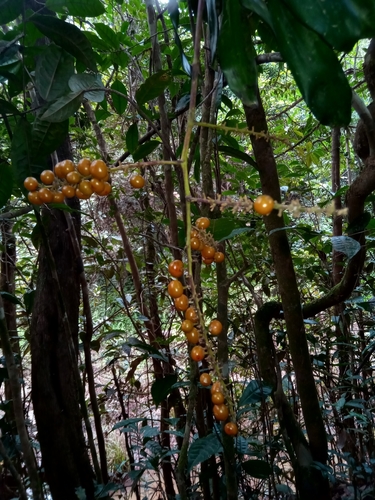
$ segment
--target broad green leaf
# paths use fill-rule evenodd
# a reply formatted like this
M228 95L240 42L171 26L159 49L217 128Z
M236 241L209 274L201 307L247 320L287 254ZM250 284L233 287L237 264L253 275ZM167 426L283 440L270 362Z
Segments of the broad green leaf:
M114 92L111 94L113 106L118 114L120 115L124 113L127 107L128 103L128 101L122 96ZM124 84L120 81L116 79L111 86L111 89L121 93L125 95L127 95L127 90Z
M144 158L153 152L157 147L161 145L160 141L152 140L146 143L139 146L136 150L133 155L133 159L135 162L140 160Z
M260 479L267 479L272 473L272 468L270 464L262 460L249 460L242 463L241 466L246 473L253 477Z
M168 86L171 81L171 77L169 71L160 71L145 80L145 81L139 88L136 92L135 96L138 104L141 106L147 102L154 99L164 92L164 91Z
M251 157L251 156L246 153L234 148L227 146L218 146L218 151L223 153L229 156L242 160L251 165L255 168L258 169L256 162Z
M98 34L103 41L105 41L112 50L119 49L120 45L119 40L117 35L107 24L101 23L94 23L94 25Z
M345 254L349 259L353 258L361 249L361 244L356 240L348 236L335 236L331 237L332 245L333 249L338 252Z
M10 42L4 40L0 40L0 67L6 67L18 62L19 62L20 58L19 53L19 44ZM7 69L9 68L4 68Z
M46 6L52 10L64 14L69 14L73 16L86 17L95 17L105 13L105 8L100 0L47 0Z
M240 0L224 0L223 5L223 19L218 42L218 56L219 62L230 88L241 100L245 105L250 106L257 103L257 68L255 59L256 55L252 40L250 27L248 19L249 12L241 6Z
M95 56L90 43L83 32L79 28L74 25L61 20L53 16L33 15L30 20L43 34L60 46L91 70L96 73L97 72L95 60Z
M19 186L23 186L23 182L26 177L32 175L32 151L31 126L25 119L21 119L13 132L13 136L11 146L11 153L10 153L12 165L15 175L16 181Z
M294 14L306 25L318 33L337 50L346 52L350 52L357 41L364 38L372 38L375 34L375 2L368 0L330 0L327 2L312 0L283 0Z
M0 24L6 24L15 19L22 13L23 9L24 1L22 0L0 0Z
M234 219L226 217L220 217L222 218L212 220L210 225L209 232L212 234L215 241L221 241L227 238L229 234L233 231L236 225Z
M188 468L187 472L191 471L193 467L204 461L208 459L212 456L218 453L221 449L221 444L216 433L212 433L207 436L203 438L198 439L192 443L188 451Z
M99 74L94 75L85 73L81 74L73 74L69 80L69 87L72 92L86 91L84 93L84 97L89 100L95 102L102 102L105 97L104 86L102 82ZM92 90L97 88L99 91Z
M278 0L269 0L268 7L271 13L274 30L277 37L281 53L288 65L303 96L304 100L315 116L321 123L332 127L349 125L351 117L351 105L352 93L348 82L341 66L332 48L315 32L298 21L284 4Z
M72 92L67 95L62 97L61 97L49 105L47 109L40 118L50 122L60 122L65 120L71 116L77 111L81 104L83 99L83 95L82 92Z
M272 388L268 386L263 385L259 380L253 380L249 382L249 383L243 393L237 406L240 407L259 402L263 400L272 393Z
M156 406L158 406L161 402L165 400L167 396L171 393L172 387L177 381L177 374L166 374L162 379L158 379L152 384L151 391L151 395Z
M12 303L16 305L19 305L23 307L23 305L22 303L15 295L8 292L2 291L0 291L0 295L1 295L3 299L7 300Z
M272 19L270 14L264 1L265 0L240 0L242 5L246 8L254 12L266 23L272 28Z
M45 47L42 53L38 56L36 65L35 78L36 86L42 98L47 101L52 101L66 94L69 89L68 83L69 79L74 73L74 60L72 56L56 45L52 44Z
M140 422L144 420L144 418L136 417L135 418L131 418L119 421L112 427L112 430L115 430L119 428L131 425L133 425Z
M19 115L20 113L16 107L10 102L4 99L0 99L0 114L13 115Z
M23 298L23 300L25 308L27 314L31 314L33 308L36 290L32 289L34 290L28 290L24 293Z
M243 227L241 228L237 228L232 231L227 235L224 236L220 239L217 241L222 241L233 238L234 237L240 234L242 234L254 231L255 230L251 227Z
M13 169L8 163L2 162L0 164L0 208L4 207L7 203L12 193L13 187Z
M33 158L42 158L50 154L58 148L63 142L68 134L69 128L69 121L65 120L61 122L53 123L41 119L37 117L32 126L32 152Z
M132 154L135 152L138 147L138 142L139 138L138 129L137 123L133 123L128 129L127 133L126 134L126 146L129 152Z
M164 354L152 346L148 344L141 342L134 338L129 338L127 342L128 343L124 343L124 346L128 345L128 346L137 348L137 349L148 354L152 357L156 359L160 359L167 362L168 358Z

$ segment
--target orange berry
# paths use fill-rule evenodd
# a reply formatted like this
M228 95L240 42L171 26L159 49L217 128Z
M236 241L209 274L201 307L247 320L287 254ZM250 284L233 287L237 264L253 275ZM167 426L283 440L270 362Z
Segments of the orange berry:
M217 382L214 382L211 388L211 392L212 394L216 392L223 392L222 389L221 383L219 381L215 381Z
M202 229L207 229L210 225L210 220L206 217L201 217L199 218L198 218L195 224L197 228Z
M188 341L192 344L196 344L200 341L199 340L200 335L198 330L194 327L192 330L186 333L186 337Z
M266 195L259 195L254 202L253 207L256 212L262 215L269 215L272 211L274 207L274 201L270 196Z
M205 245L204 245L201 251L202 257L207 260L215 259L214 258L215 252L215 248L211 246Z
M218 405L214 405L213 408L213 412L216 419L220 421L224 421L228 419L229 413L228 407L224 404L220 404Z
M93 192L99 194L104 191L105 185L103 181L96 178L92 178L90 181Z
M26 177L24 181L24 186L26 189L27 190L31 192L34 191L38 188L38 182L36 178L32 177Z
M212 382L211 377L208 373L202 373L199 380L202 386L206 387L210 386Z
M53 202L56 203L63 203L65 199L65 197L63 193L61 192L54 192L53 195Z
M183 293L183 286L181 282L177 280L172 280L168 285L168 292L169 294L172 298L176 298L180 297Z
M225 256L223 252L215 252L214 257L214 262L216 263L220 263L224 261L225 260Z
M214 259L213 258L209 259L203 258L203 263L208 266L212 264L214 261Z
M39 195L40 200L44 203L50 203L53 201L54 195L48 188L41 188L38 193Z
M227 435L232 436L236 436L238 433L238 428L237 424L232 422L227 422L224 427L224 431Z
M72 198L76 195L75 194L76 191L74 187L69 185L64 185L61 190L63 194L66 198Z
M185 319L192 321L193 323L197 323L199 318L198 319L198 314L196 309L195 308L191 306L190 308L189 306L185 312Z
M75 169L75 167L72 161L70 160L62 160L64 161L60 162L61 168L61 170L63 178L67 178L66 177L69 172L73 172Z
M211 396L211 400L213 404L217 405L219 404L223 404L225 399L223 394L220 392L214 392Z
M80 160L77 165L77 169L80 174L85 177L90 175L90 168L91 162L88 158L84 158Z
M49 170L44 170L40 175L41 182L45 184L46 185L51 185L53 182L55 178L55 175L53 171Z
M203 360L205 356L205 352L203 348L200 346L195 346L191 351L190 356L192 360L197 361L201 361Z
M194 323L190 320L184 320L181 325L181 330L185 333L187 333L194 329Z
M211 335L215 336L219 335L222 331L223 327L221 322L218 320L212 320L208 328Z
M78 187L81 192L82 193L87 196L89 197L92 195L93 191L92 187L91 182L87 180L84 180L80 182Z
M182 294L181 296L174 299L174 304L177 310L181 311L185 311L188 307L189 303L188 297L186 295Z
M199 238L195 237L192 237L190 241L190 245L192 250L199 250L201 245L201 240Z
M66 179L68 183L74 185L79 183L81 179L81 175L76 171L71 171L66 175Z
M82 193L79 188L76 188L75 191L75 196L80 199L85 200L89 199L90 197L90 195Z
M130 182L131 186L135 189L139 189L143 188L145 184L145 180L141 175L137 174L135 175L134 175L130 178Z
M178 278L182 276L183 274L183 264L181 260L175 260L171 262L170 262L168 266L168 270L170 274L174 277Z
M40 205L43 203L41 199L39 197L39 192L37 191L33 191L28 193L28 199L31 204L36 205Z
M112 189L111 184L105 181L103 181L104 183L104 190L99 193L96 193L100 196L106 196L111 193Z
M90 168L90 174L94 177L101 180L105 178L108 173L108 169L107 166L104 161L100 160L95 160L91 163Z

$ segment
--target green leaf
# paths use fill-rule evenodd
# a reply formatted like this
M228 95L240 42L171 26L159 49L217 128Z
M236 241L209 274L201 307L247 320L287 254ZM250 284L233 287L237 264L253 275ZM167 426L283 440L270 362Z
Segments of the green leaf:
M22 13L24 1L22 0L0 0L0 24L6 24L15 19Z
M208 23L209 27L210 43L210 59L213 63L215 57L217 45L218 35L218 18L216 6L216 0L206 0L206 4Z
M138 147L138 144L139 136L137 123L133 123L128 129L128 130L126 134L126 146L129 152L132 154L135 152Z
M16 107L10 102L6 100L2 99L0 99L0 114L13 115L19 115L20 113Z
M281 53L288 65L303 96L304 100L315 116L321 123L332 127L349 125L351 117L351 106L352 92L342 68L333 50L318 34L299 22L280 0L269 0L268 7L271 14L274 30L277 37Z
M94 23L94 25L98 34L102 40L108 44L108 46L112 48L112 50L121 48L120 47L120 45L119 40L117 35L107 24L101 23Z
M102 82L99 74L94 75L85 73L81 74L73 74L69 80L69 87L72 92L84 91L90 89L90 91L84 93L84 97L89 100L95 102L102 102L105 97L104 86ZM97 87L98 91L91 89L96 89Z
M270 14L264 1L265 0L241 0L241 4L246 8L254 12L266 23L272 28L272 19Z
M64 14L69 14L73 16L86 17L95 17L105 13L105 8L103 4L98 0L47 0L46 5L51 10Z
M12 193L13 187L13 169L8 163L2 162L0 164L0 208L4 207L7 203Z
M198 439L192 443L188 451L188 467L187 472L189 473L193 467L204 461L209 459L212 456L218 453L221 449L221 444L216 434L217 433L211 433L205 437Z
M19 186L23 186L23 182L26 177L32 175L32 169L31 165L32 151L31 126L25 119L21 119L13 132L10 155L13 169L15 173L16 181Z
M52 153L62 144L69 132L69 121L65 120L61 122L53 123L41 119L37 117L33 124L32 131L32 154L33 158L42 158Z
M251 165L258 170L258 168L256 162L246 153L232 147L226 146L218 146L218 151L223 153L229 156L242 160Z
M147 102L154 99L164 92L165 89L167 88L171 81L171 77L169 71L159 71L150 77L146 79L144 83L140 86L135 95L137 103L141 106Z
M76 26L52 16L34 15L29 19L43 34L60 46L91 70L96 73L97 72L95 60L95 56L90 43L82 31Z
M222 241L233 238L234 237L240 234L246 233L254 231L255 230L251 227L244 227L240 228L237 228L232 231L227 235L224 236L220 239L216 241Z
M23 298L25 309L27 314L31 314L33 308L36 290L29 290L24 293Z
M260 479L267 479L272 473L272 468L269 463L262 460L249 460L242 463L241 466L247 474L253 477Z
M235 226L235 220L230 218L224 217L220 217L222 218L212 220L209 230L213 236L215 241L220 241L226 239L230 233L234 230Z
M2 298L12 303L12 304L19 305L23 307L23 305L22 303L15 295L8 292L2 291L0 291L0 296L1 294Z
M126 99L122 96L114 92L111 94L113 106L118 114L121 115L125 112L128 103ZM125 95L127 95L127 90L124 84L120 81L119 80L115 80L111 86L111 89L121 93Z
M77 111L81 104L83 99L83 95L82 92L72 92L67 95L62 97L51 103L40 119L52 122L60 122L65 120L71 116Z
M152 384L151 391L151 395L156 406L158 406L161 402L165 400L172 390L173 385L177 382L177 374L166 374L162 379L158 379Z
M318 33L337 50L346 52L350 52L357 41L364 38L372 38L375 34L375 2L371 1L355 0L331 0L324 2L313 0L283 0L294 14L306 25Z
M361 249L361 244L356 240L348 236L335 236L331 238L332 246L335 251L345 254L349 259L353 258Z
M161 144L160 142L155 140L151 140L146 143L139 146L136 150L132 156L133 156L133 158L134 162L138 161L144 158L150 154Z
M69 88L68 83L69 79L74 73L74 60L72 56L56 45L52 44L43 48L43 52L38 56L35 71L35 78L36 86L42 98L47 101L52 101L62 96L68 92Z
M223 19L218 42L218 56L219 62L230 88L241 100L245 105L250 106L257 103L257 68L255 59L256 55L252 40L250 27L248 19L248 10L244 9L238 0L225 0L223 3Z
M124 427L138 423L144 420L144 418L136 417L135 418L131 418L119 421L112 427L112 430L115 430L119 428Z
M168 361L168 358L161 352L152 346L148 344L141 342L136 339L131 337L132 338L129 338L127 343L124 343L124 346L128 346L137 348L137 349L148 354L152 357L156 359L160 359L164 361Z
M178 33L179 19L179 13L178 4L176 0L169 0L168 5L168 12L174 29L175 37L175 42L179 50L182 64L184 70L188 76L191 76L192 70L189 62L184 52L182 43Z
M243 393L237 406L240 407L260 402L272 393L272 388L268 386L263 385L260 381L256 380L249 381L249 383Z

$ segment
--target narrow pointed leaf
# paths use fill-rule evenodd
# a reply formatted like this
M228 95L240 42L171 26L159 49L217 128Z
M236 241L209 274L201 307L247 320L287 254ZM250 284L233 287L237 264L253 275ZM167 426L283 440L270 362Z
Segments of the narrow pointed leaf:
M67 93L69 89L68 84L69 79L74 73L74 60L72 56L56 45L52 44L49 46L45 47L43 53L38 57L36 66L35 75L36 86L42 98L47 101L52 101Z
M228 146L219 146L217 151L224 153L225 155L233 157L241 160L251 165L255 168L258 169L256 162L251 157L251 156L244 152Z
M108 46L112 48L112 50L117 49L119 49L120 45L119 40L117 35L107 24L101 23L95 23L94 25L98 34L103 41L107 43Z
M161 402L165 400L167 396L171 393L172 387L177 381L177 374L169 374L161 379L157 379L152 385L151 390L151 394L154 402L157 407Z
M16 107L10 102L6 100L2 99L0 99L0 114L13 115L19 115L20 113Z
M212 63L215 57L217 45L218 35L218 19L216 5L216 0L206 0L206 4L208 23L209 27L210 43L210 59Z
M41 117L41 119L51 122L61 122L65 120L71 116L77 111L81 104L83 99L83 95L82 92L72 92L67 95L60 98L53 102L47 109Z
M299 22L286 6L279 0L268 0L268 7L271 14L274 30L277 37L281 53L286 61L307 104L315 116L322 124L332 126L348 126L351 116L351 103L352 95L350 87L342 68L333 50L318 34Z
M172 24L174 29L175 37L175 42L179 50L182 64L184 70L188 76L191 76L191 66L184 52L181 40L178 33L179 21L179 12L178 5L176 0L169 0L168 6L168 10Z
M12 193L13 187L13 169L8 163L2 162L0 164L0 208L4 207L7 203Z
M238 404L238 408L250 404L257 403L263 400L272 393L271 387L263 385L260 381L256 380L249 381L249 383L243 393Z
M219 452L221 448L221 444L216 434L213 433L203 438L198 439L193 442L188 451L188 468L187 472L189 473L193 467L204 461L208 459Z
M255 58L256 54L253 44L248 19L249 12L242 7L239 0L225 0L223 10L223 19L218 44L218 57L220 65L230 88L242 101L245 105L250 106L257 102L257 70Z
M241 0L241 4L246 8L254 12L265 22L272 28L272 19L270 14L267 8L267 6L264 0Z
M86 67L95 72L97 71L96 67L95 56L90 43L82 31L76 26L52 16L34 15L29 19L43 34L63 48L86 66Z
M129 128L126 134L126 146L129 152L132 154L135 152L138 147L139 135L138 131L138 127L136 123L133 123Z
M317 32L329 43L337 50L342 51L349 52L358 40L375 36L375 2L368 0L331 0L327 1L305 0L283 0L294 14L305 24Z

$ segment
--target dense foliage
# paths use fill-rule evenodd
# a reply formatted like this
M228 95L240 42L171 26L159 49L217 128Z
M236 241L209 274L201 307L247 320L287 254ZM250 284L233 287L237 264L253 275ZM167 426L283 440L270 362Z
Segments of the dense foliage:
M0 281L1 385L0 418L0 498L69 499L119 498L212 499L375 499L374 372L374 248L375 133L373 100L375 89L375 2L330 0L324 9L317 0L192 0L163 2L159 0L4 0L0 2L0 230L1 272Z

